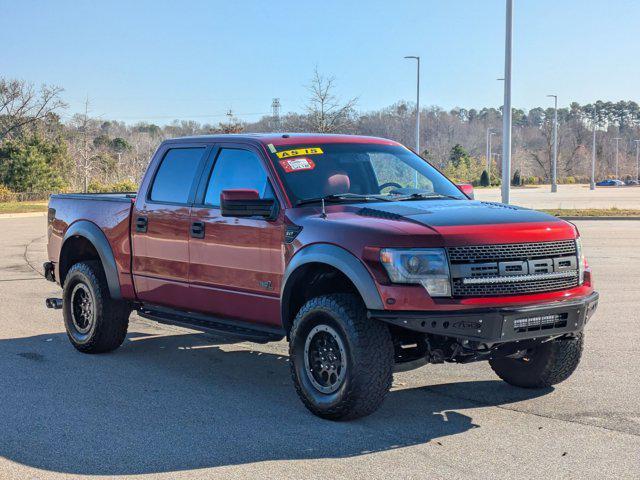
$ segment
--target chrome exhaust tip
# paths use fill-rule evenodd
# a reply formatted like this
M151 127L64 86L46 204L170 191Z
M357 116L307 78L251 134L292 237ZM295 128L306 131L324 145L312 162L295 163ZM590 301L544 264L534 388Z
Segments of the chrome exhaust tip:
M60 298L50 297L45 300L45 303L47 308L56 309L62 309L63 303L62 299Z

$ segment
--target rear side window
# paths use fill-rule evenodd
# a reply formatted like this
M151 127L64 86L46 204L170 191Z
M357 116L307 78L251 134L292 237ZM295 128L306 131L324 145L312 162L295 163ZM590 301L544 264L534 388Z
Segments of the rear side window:
M260 198L273 198L273 192L268 181L267 175L257 155L251 151L238 149L222 149L217 158L210 178L205 197L205 205L219 206L221 191L229 189L250 189L258 191Z
M184 204L188 203L190 191L197 171L204 152L206 148L178 148L174 149L170 149L165 155L157 172L151 189L150 200L158 202L177 203Z

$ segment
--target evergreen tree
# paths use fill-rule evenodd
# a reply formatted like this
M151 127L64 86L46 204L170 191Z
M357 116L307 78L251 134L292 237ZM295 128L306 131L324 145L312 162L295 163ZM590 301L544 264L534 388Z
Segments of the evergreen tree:
M65 184L62 175L68 169L70 161L66 149L66 144L62 142L53 142L36 135L27 138L5 141L0 148L0 182L16 192L47 192L61 189Z
M488 172L486 171L488 170L483 170L480 179L480 186L486 187L490 186L490 177Z
M512 178L512 182L511 182L513 186L520 186L521 184L521 174L519 169L516 169L514 173Z

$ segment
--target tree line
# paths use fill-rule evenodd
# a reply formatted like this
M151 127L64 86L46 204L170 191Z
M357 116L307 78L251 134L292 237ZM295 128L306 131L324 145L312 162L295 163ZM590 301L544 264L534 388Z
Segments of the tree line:
M278 117L264 116L253 123L234 118L215 124L178 120L163 126L144 122L130 124L91 117L88 99L82 111L63 122L61 115L67 108L61 88L47 85L37 88L25 81L0 78L0 199L12 192L95 191L134 191L155 149L165 139L178 136L218 133L304 131L380 136L398 141L412 148L415 140L415 104L404 101L373 111L364 112L357 109L357 98L341 100L334 94L335 79L315 71L308 87L308 103L302 111L287 113ZM584 105L574 103L558 110L558 178L561 183L588 182L591 170L592 130L596 129L596 179L612 177L615 167L615 138L619 138L618 165L621 178L636 176L635 139L640 139L640 108L635 101L599 101ZM502 110L494 107L475 109L456 108L449 111L433 105L421 109L421 155L457 181L467 181L479 184L499 184L500 172ZM513 109L513 183L549 183L553 150L553 107L537 107L529 110ZM487 159L487 138L491 133L492 155Z

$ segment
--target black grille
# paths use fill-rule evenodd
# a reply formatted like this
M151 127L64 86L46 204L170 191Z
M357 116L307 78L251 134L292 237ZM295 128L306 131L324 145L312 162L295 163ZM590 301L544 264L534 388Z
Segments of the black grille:
M542 292L547 292L572 288L578 285L577 273L575 277L507 283L483 284L464 284L462 279L453 279L453 296L466 296L479 297L488 296L511 295Z
M568 240L564 241L511 244L463 246L459 247L448 247L449 258L452 263L467 262L477 262L493 260L498 261L523 260L541 258L550 258L563 256L576 255L576 244L574 240Z

